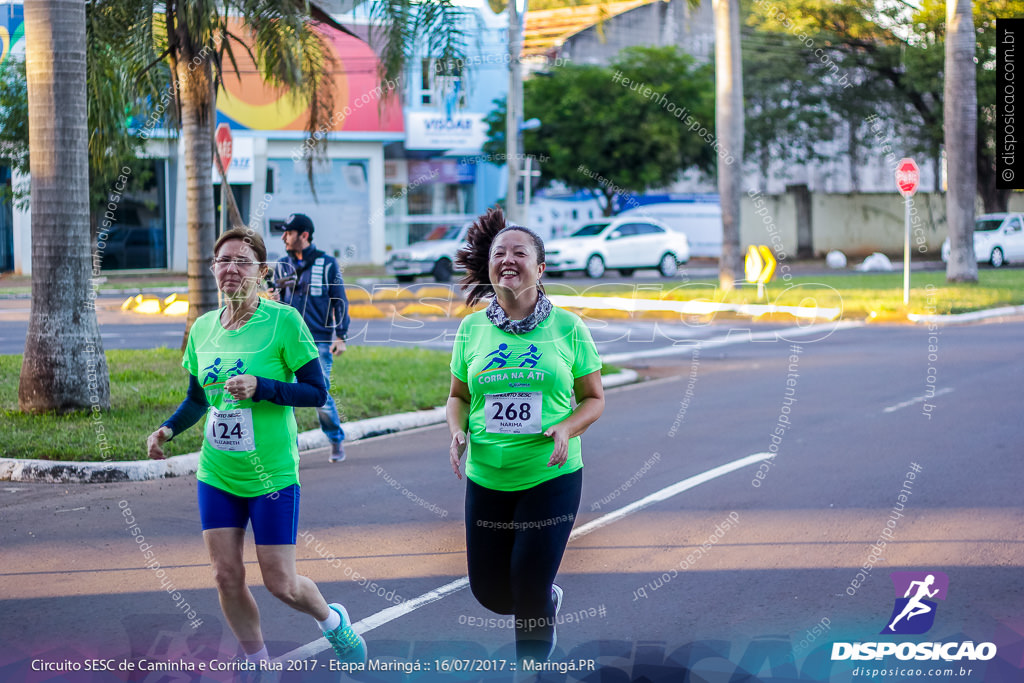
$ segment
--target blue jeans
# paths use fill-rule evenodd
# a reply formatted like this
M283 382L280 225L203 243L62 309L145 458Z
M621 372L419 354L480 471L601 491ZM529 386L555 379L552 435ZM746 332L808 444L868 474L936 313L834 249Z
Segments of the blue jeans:
M328 391L328 397L326 403L317 409L321 429L332 443L342 442L344 438L344 433L334 399L330 394L330 377L333 364L333 357L330 351L331 342L315 342L319 353L319 360Z

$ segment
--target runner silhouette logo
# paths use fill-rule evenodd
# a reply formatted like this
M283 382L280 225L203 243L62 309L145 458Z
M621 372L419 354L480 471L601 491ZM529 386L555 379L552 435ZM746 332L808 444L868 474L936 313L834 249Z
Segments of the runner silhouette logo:
M948 589L949 578L944 572L933 571L929 572L894 572L890 575L893 582L896 596L894 607L887 626L882 630L881 634L917 635L926 633L933 625L937 607L935 599L944 600Z

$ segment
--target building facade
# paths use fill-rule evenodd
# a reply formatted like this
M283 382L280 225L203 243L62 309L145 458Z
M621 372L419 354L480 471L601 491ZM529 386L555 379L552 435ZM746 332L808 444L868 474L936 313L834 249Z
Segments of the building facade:
M507 35L507 13L495 14L485 0L459 0L454 3L462 13L460 28L466 33L465 59L459 64L445 62L437 56L421 50L410 63L404 82L404 138L385 147L385 242L388 250L440 235L469 221L497 202L505 193L504 159L493 159L481 152L488 135L484 118L508 92L509 66ZM369 7L361 4L353 13L336 17L341 23L356 27L356 31L367 31Z
M307 213L316 224L316 245L345 263L384 263L389 249L428 237L439 228L472 219L504 194L501 160L495 165L480 152L487 133L483 118L507 89L506 15L495 15L484 1L467 0L464 4L469 49L462 78L451 79L446 65L426 54L418 55L400 80L381 84L378 74L379 59L369 38L369 20L365 12L333 15L360 38L325 26L319 26L339 67L333 83L334 114L323 131L323 153L315 155L310 184L307 152L313 143L305 129L309 110L293 102L288 92L265 86L250 58L236 49L239 75L227 73L217 99L217 123L229 126L234 146L226 176L243 221L264 234L271 258L283 253L280 228L291 212ZM187 213L182 140L155 119L130 132L145 138L145 156L130 165L139 187L118 196L113 228L102 252L104 270L187 270ZM11 203L9 191L0 205L0 270L31 273L31 211ZM22 5L0 5L3 59L24 54ZM0 182L11 188L28 182L0 166ZM212 190L219 212L221 183L215 167Z

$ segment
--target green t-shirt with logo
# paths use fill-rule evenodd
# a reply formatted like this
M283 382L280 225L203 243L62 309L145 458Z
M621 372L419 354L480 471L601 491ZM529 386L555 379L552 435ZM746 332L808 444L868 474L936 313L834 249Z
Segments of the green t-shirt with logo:
M590 332L576 314L554 307L548 317L531 331L518 335L503 332L489 321L483 310L464 318L456 336L451 363L452 375L467 383L471 396L466 474L474 482L489 489L510 491L525 489L582 468L580 437L569 439L567 461L561 468L547 466L554 447L554 440L542 432L571 415L574 380L601 369L602 364Z
M294 372L318 356L311 334L298 311L290 306L260 298L258 309L239 330L225 330L220 321L222 309L200 316L191 329L182 365L204 388L210 408L205 421L204 438L197 476L199 480L238 496L252 497L276 491L298 482L297 428L292 407L248 399L236 402L222 387L229 378L243 374L287 382L294 382Z

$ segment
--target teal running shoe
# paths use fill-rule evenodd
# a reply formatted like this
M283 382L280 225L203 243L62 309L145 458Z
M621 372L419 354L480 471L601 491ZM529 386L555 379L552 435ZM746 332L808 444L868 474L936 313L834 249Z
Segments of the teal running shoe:
M347 663L366 662L367 652L365 640L352 629L347 612L343 606L333 602L329 607L340 615L341 619L340 625L331 631L323 633L325 637L331 645L339 661Z

